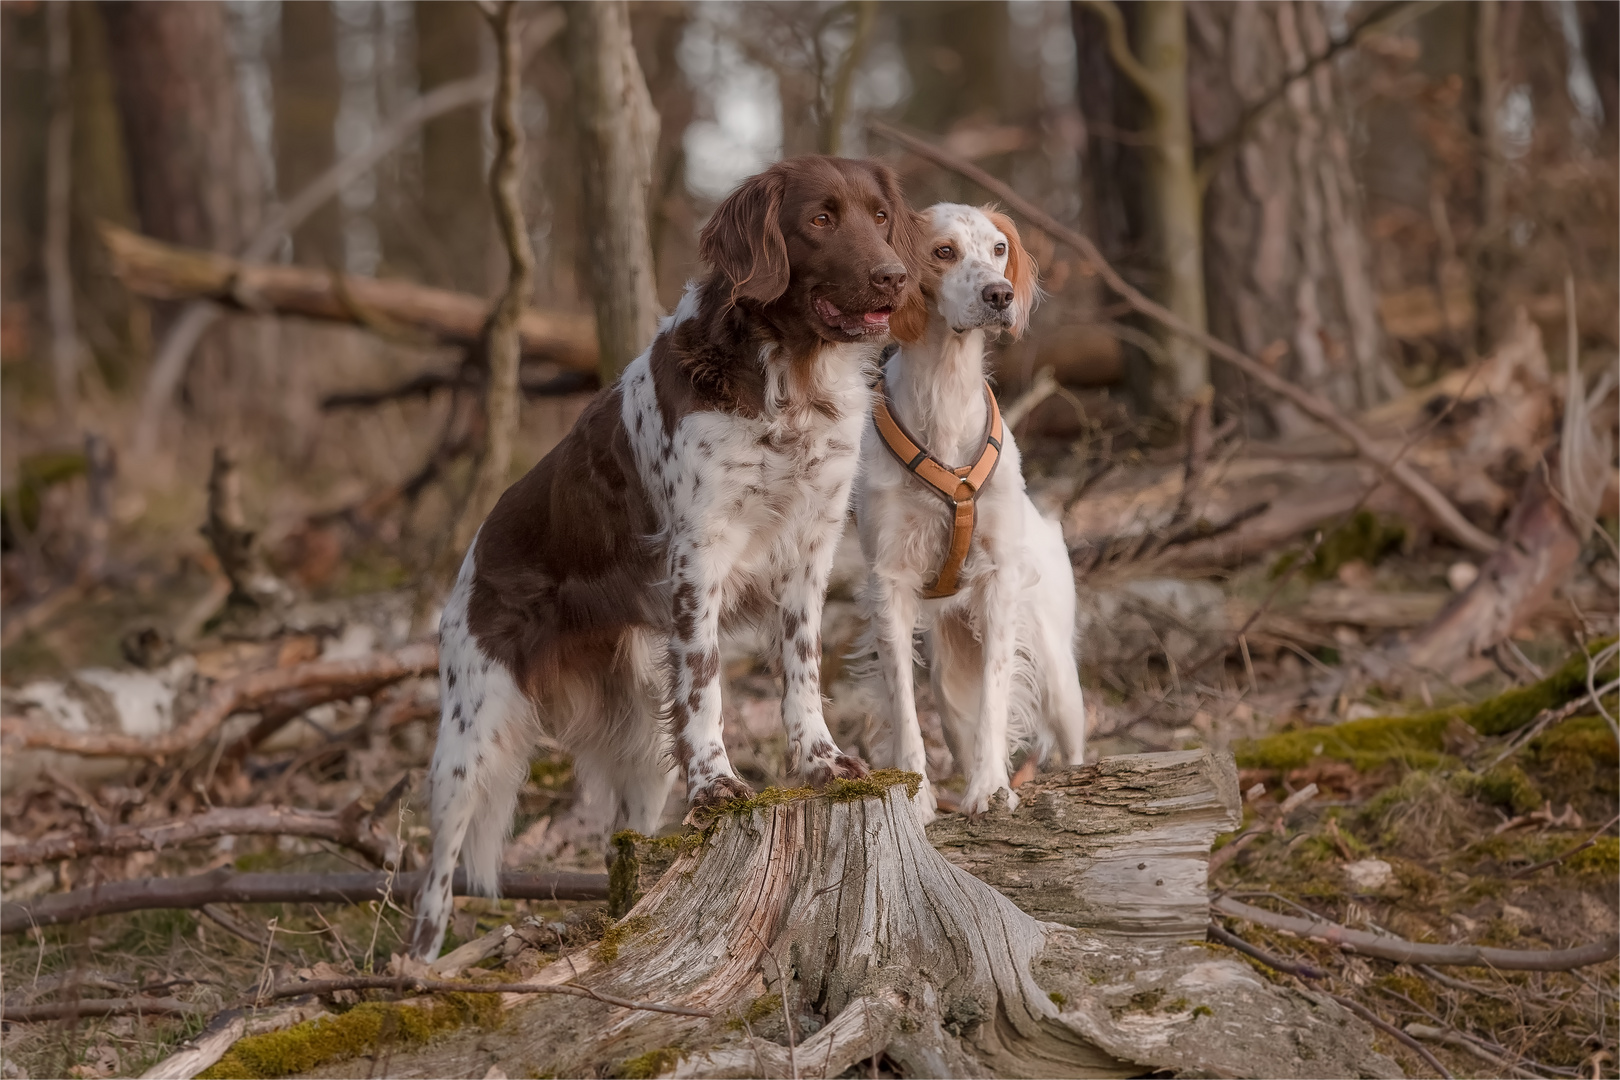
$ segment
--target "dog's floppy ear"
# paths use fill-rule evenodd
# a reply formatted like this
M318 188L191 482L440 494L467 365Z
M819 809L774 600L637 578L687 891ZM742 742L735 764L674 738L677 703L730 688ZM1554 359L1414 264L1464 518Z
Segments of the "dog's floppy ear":
M932 225L928 214L915 212L906 201L897 176L888 166L874 163L879 184L891 209L890 245L907 270L907 286L890 319L890 333L900 343L916 343L925 336L928 319L928 293L932 291L934 266L927 253Z
M1013 289L1014 321L1010 329L1012 339L1018 339L1026 329L1033 309L1039 297L1038 269L1034 259L1023 246L1016 226L1008 215L991 207L985 207L984 211L992 223L1007 239L1008 249L1006 275Z
M779 168L773 167L746 180L722 202L699 233L699 256L726 276L731 285L730 302L745 298L767 305L786 292L790 279L790 268L785 240L779 223L786 182Z

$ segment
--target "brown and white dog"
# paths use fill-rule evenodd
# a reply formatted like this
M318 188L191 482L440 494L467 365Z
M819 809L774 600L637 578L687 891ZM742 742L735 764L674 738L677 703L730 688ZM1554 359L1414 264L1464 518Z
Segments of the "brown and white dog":
M1075 655L1075 593L1072 569L1058 524L1042 516L1026 493L1013 433L1002 430L987 384L987 334L1022 334L1037 296L1036 268L1010 219L996 211L943 202L927 211L931 271L923 281L928 297L925 331L890 358L882 375L883 423L906 439L904 452L868 422L854 501L868 576L860 597L871 651L877 653L893 729L893 764L923 774L925 759L913 688L913 634L920 625L934 694L948 744L967 779L961 809L970 814L984 812L993 793L1007 785L1010 747L1030 739L1042 756L1055 748L1064 764L1081 764L1085 753L1084 708ZM969 506L968 530L958 546L951 505L942 504L941 495L965 481L948 499ZM921 818L932 820L937 803L926 782L915 801ZM985 471L968 469L982 459Z
M568 437L505 493L479 531L440 620L442 719L430 773L433 851L411 942L414 956L431 959L443 943L458 855L475 890L493 895L516 800L539 729L572 754L578 808L598 813L603 827L655 831L678 765L694 805L751 793L732 769L722 742L719 634L741 620L759 621L779 636L790 766L812 783L864 775L866 765L837 747L822 716L820 625L827 581L844 522L869 398L869 378L895 312L921 323L916 273L925 265L921 220L906 204L894 173L883 165L823 156L785 161L748 180L722 203L700 235L700 254L713 270L688 290L647 351L586 409Z

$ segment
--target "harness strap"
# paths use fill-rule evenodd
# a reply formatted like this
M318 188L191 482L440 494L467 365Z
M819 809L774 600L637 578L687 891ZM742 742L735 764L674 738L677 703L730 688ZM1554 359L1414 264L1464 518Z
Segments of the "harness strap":
M973 464L953 469L936 458L918 443L894 415L889 403L886 381L880 381L879 392L873 395L873 418L876 429L888 450L904 467L952 506L951 537L944 561L932 587L922 595L926 598L949 597L959 590L959 576L970 548L975 526L975 506L977 497L994 472L1000 459L1003 436L1002 417L994 395L986 381L985 393L989 414L989 423L983 446Z

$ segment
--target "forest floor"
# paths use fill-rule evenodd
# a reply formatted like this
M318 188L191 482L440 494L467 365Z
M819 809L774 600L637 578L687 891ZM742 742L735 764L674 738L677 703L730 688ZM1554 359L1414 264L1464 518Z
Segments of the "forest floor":
M1147 581L1102 573L1082 582L1082 662L1094 756L1204 746L1234 750L1247 796L1236 856L1217 853L1211 890L1281 913L1305 910L1345 925L1420 941L1554 950L1598 940L1620 923L1620 758L1612 726L1594 706L1583 655L1614 629L1613 611L1612 560L1595 544L1557 600L1516 636L1511 665L1479 664L1461 684L1390 685L1364 676L1356 660L1403 632L1345 615L1348 596L1396 597L1426 619L1452 595L1457 554L1433 542L1391 543L1361 527L1360 540L1279 587L1276 557L1225 574ZM48 1022L7 1022L0 1038L0 1076L137 1076L273 975L382 972L402 948L409 916L396 902L364 905L266 904L125 913L11 935L0 941L0 974L7 1009L82 1001ZM379 796L407 776L410 792L388 824L419 861L429 835L419 796L432 742L436 682L429 677L378 695L320 705L238 759L209 744L169 762L75 772L61 766L7 775L0 811L5 845L84 832L87 821L149 824L217 806L277 804L332 811ZM1619 1076L1620 970L1616 963L1565 973L1401 966L1223 918L1226 930L1295 969L1293 975L1249 959L1266 978L1331 990L1398 1028L1424 1032L1424 1046L1453 1076ZM2 658L8 688L94 664L129 666L129 626L182 619L218 580L206 557L154 557L119 589L95 589L7 647ZM400 579L399 565L361 557L328 586L321 614L261 642L206 635L189 649L202 679L398 646L409 634L409 596L369 590ZM211 1075L385 1075L424 1040L458 1038L477 1059L480 1024L545 1024L546 999L504 1017L453 998L428 1021L407 1023L343 1004L355 1022L314 1042L269 1041L224 1060ZM287 837L234 837L171 850L4 867L0 877L8 901L103 882L217 869L296 872L371 869L333 843ZM459 900L446 949L509 923L519 932L482 965L517 979L584 953L600 954L614 936L605 903ZM754 640L739 636L726 651L726 744L739 773L758 788L786 784L777 681ZM859 629L851 592L859 555L845 545L824 628L829 714L841 743L881 763L885 741L872 690L846 656ZM573 797L569 761L542 747L523 792L509 864L601 871L601 855L567 848L545 855L547 824ZM930 770L947 793L959 785L920 677ZM183 1014L92 1016L97 999L153 1000L157 996ZM1031 492L1073 489L1063 459L1033 455ZM1435 1075L1431 1063L1383 1033L1376 1044L1412 1076ZM1268 611L1234 649L1233 632L1260 605ZM756 1034L777 1039L780 1017L759 1018ZM1613 659L1592 674L1594 687L1614 680ZM645 1075L649 1062L625 1061L616 1075ZM1600 699L1611 718L1620 708L1612 690ZM802 1034L823 1020L795 1017Z

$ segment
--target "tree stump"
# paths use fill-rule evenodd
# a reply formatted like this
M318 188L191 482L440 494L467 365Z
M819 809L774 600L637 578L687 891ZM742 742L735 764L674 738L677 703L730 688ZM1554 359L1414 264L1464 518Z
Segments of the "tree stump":
M825 793L771 791L718 813L697 833L634 845L643 854L674 850L678 857L591 954L558 960L540 974L546 981L572 981L600 993L712 1011L712 1019L618 1010L592 1000L551 998L526 1005L499 1030L389 1061L394 1075L453 1075L497 1065L507 1074L658 1076L833 1076L874 1057L907 1076L1132 1076L1167 1068L1184 1075L1400 1076L1395 1064L1371 1050L1372 1031L1326 998L1270 984L1238 957L1202 944L1207 900L1190 943L1167 937L1194 924L1184 903L1149 902L1155 913L1135 921L1148 937L1093 931L1039 920L937 851L916 819L903 774L887 773L867 781L837 782ZM1125 850L1138 850L1169 893L1201 889L1210 836L1229 822L1236 794L1231 764L1199 752L1110 760L1042 783L1028 809L992 812L973 828L1007 850L999 858L965 829L951 839L953 856L1017 885L1005 868L1008 853L1040 852L1022 890L1078 922L1097 913L1119 925L1144 892L1119 885ZM1101 826L1089 838L1083 820L1093 812ZM620 863L619 888L635 878ZM1112 901L1091 894L1096 888L1120 894Z

